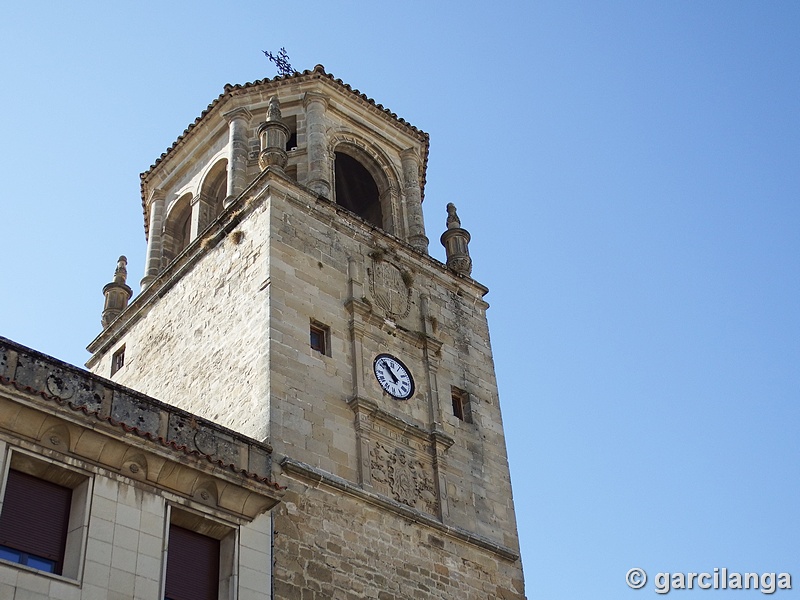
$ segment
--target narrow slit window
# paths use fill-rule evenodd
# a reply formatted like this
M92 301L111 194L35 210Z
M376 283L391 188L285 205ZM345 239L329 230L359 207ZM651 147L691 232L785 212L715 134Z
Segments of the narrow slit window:
M124 345L115 352L112 357L111 374L112 376L124 366L125 362L125 347Z
M460 420L466 423L472 423L472 413L469 396L465 391L455 387L451 387L451 394L453 415Z

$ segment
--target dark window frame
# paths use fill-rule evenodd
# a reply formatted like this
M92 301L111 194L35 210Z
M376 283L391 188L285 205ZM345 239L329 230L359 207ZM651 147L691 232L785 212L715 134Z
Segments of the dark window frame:
M451 385L451 396L453 415L458 419L466 423L471 424L473 423L472 408L469 394L466 391Z
M50 568L41 570L62 575L73 490L58 484L12 468L8 471L3 499L3 506L0 512L0 546L19 553L19 559L13 562L27 565L29 559L38 559L49 564Z
M124 367L125 363L125 346L124 344L114 352L112 356L111 373L112 376L117 372Z
M328 326L314 320L310 321L309 339L310 348L324 356L331 356L330 347L330 329Z

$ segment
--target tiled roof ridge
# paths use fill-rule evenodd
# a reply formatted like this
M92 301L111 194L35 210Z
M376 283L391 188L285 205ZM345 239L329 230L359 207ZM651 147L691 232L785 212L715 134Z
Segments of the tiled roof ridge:
M226 83L223 88L223 92L208 105L193 122L189 124L183 132L156 160L148 169L140 174L140 179L144 180L183 140L188 133L224 98L235 91L249 89L270 83L306 78L310 79L316 76L320 78L324 77L349 91L395 120L408 127L421 136L429 139L429 135L379 103L343 81L326 72L323 65L318 64L311 70L306 70L289 75L280 75L273 78L265 78L242 84L234 84Z
M409 128L428 143L430 138L429 134L419 129L385 107L343 81L326 72L323 65L318 64L311 70L306 70L288 75L279 75L273 78L265 78L242 84L234 84L226 83L223 88L223 92L208 105L200 114L155 161L148 169L140 174L140 188L145 232L145 236L149 236L149 218L145 186L145 180L162 161L181 144L189 133L227 96L232 96L234 92L272 83L283 83L302 79L325 78L358 97L362 100L396 121ZM423 169L422 189L424 198L425 177ZM427 149L423 161L427 165Z
M278 490L287 489L268 478L238 467L231 463L226 463L222 460L213 456L166 439L161 436L156 436L135 426L129 425L122 421L118 421L109 416L102 416L99 411L91 411L84 405L78 405L46 392L18 382L10 377L0 376L0 384L13 387L18 391L39 396L45 400L55 402L76 412L81 412L102 422L107 422L114 427L118 427L129 433L133 433L152 442L158 443L167 448L185 453L186 455L204 458L209 462L243 477L269 485Z

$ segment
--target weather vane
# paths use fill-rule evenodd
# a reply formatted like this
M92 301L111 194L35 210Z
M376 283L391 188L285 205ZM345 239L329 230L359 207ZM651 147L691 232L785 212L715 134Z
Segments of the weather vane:
M279 75L286 76L294 74L295 72L290 63L288 55L284 47L281 47L279 52L275 55L269 51L263 51L264 55L278 68Z

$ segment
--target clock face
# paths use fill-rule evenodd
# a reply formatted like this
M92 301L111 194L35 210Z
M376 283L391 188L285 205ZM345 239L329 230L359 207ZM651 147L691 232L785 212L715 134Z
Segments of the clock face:
M373 365L374 373L382 389L395 398L403 400L410 398L413 394L415 388L413 379L409 370L400 360L388 354L380 354L376 356Z

